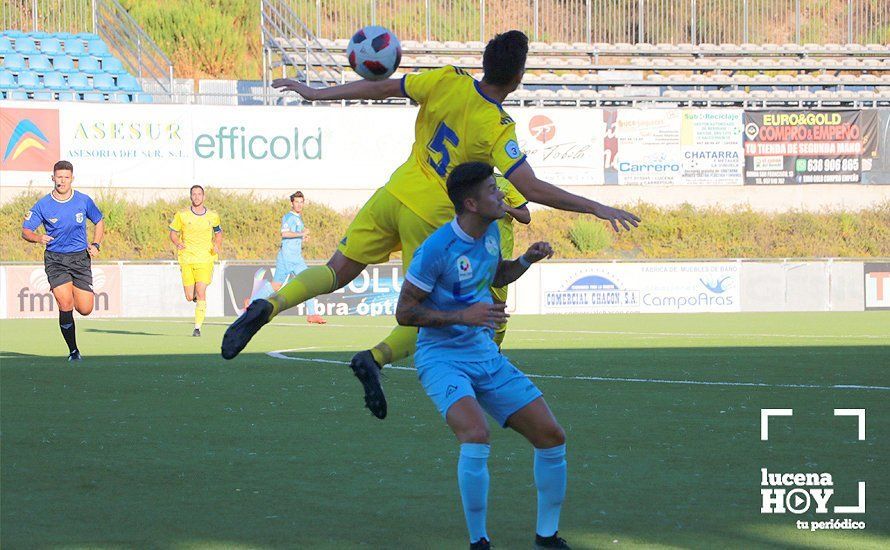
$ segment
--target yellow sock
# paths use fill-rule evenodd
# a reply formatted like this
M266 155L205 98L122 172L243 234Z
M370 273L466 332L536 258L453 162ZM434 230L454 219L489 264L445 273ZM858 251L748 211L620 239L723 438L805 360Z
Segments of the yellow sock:
M200 329L205 318L206 310L206 301L202 300L198 300L196 304L195 311L195 328Z
M377 363L382 366L407 357L413 354L416 348L417 332L417 328L413 327L397 326L385 339L371 350L372 355Z
M493 336L493 340L497 345L499 349L500 349L506 334L507 323L506 322L501 325L499 325L495 331Z
M275 316L284 311L319 295L330 293L336 288L336 276L331 268L325 265L310 267L299 273L277 292L266 298L273 304L273 310L270 318Z

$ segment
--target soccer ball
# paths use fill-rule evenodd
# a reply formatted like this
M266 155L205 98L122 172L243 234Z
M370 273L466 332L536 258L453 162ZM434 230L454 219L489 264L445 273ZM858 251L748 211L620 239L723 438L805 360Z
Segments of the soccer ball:
M381 26L369 25L358 30L351 38L347 48L347 54L350 65L361 77L370 80L379 80L386 79L395 72L401 61L401 47L398 38L389 30Z

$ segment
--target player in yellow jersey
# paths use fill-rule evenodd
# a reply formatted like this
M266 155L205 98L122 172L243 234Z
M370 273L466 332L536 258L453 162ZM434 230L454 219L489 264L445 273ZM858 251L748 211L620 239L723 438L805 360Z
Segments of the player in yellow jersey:
M484 77L480 83L462 69L449 66L396 79L373 81L363 80L317 90L293 80L277 79L272 84L276 89L294 91L310 101L361 99L366 100L407 97L421 105L415 124L415 141L408 160L395 171L386 185L374 194L357 214L335 253L325 266L314 266L302 272L269 299L254 301L226 332L222 344L222 356L227 359L235 358L258 330L280 312L312 298L341 288L358 276L368 264L385 262L393 252L401 249L403 266L407 269L415 250L433 231L453 218L455 214L444 184L451 167L470 161L480 161L493 165L531 201L559 209L588 213L610 221L617 232L619 223L627 230L640 220L634 215L567 192L537 178L517 143L514 123L500 103L520 85L524 73L529 39L519 31L508 31L493 38L486 47L483 56ZM364 387L366 405L378 419L386 416L386 402L379 380L380 366L408 356L415 352L416 328L398 326L383 342L354 356L350 366Z
M514 220L525 225L531 223L531 215L525 197L503 176L496 174L495 179L498 189L504 194L505 216L497 220L501 238L501 258L512 259L514 246L514 233L513 224ZM501 287L491 287L490 291L494 302L503 304L507 303L508 285ZM497 326L494 333L494 340L500 349L505 336L507 321Z
M222 231L218 214L204 206L205 193L203 187L195 185L190 188L191 208L177 212L169 226L171 241L177 246L185 298L188 302L196 301L195 316L195 326L192 336L201 336L200 330L206 313L206 288L211 283L214 264L218 259L218 255L222 245Z

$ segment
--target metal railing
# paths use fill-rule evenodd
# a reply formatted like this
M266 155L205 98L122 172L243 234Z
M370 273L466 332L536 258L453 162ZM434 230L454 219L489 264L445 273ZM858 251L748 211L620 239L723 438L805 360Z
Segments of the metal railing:
M350 37L362 25L377 24L390 28L403 40L486 41L496 33L513 28L525 31L532 40L549 42L672 43L862 43L890 43L890 1L886 0L286 0L299 18L312 28L315 36L329 39Z
M281 0L260 0L263 56L263 76L264 90L268 91L270 81L277 74L282 77L293 76L307 83L336 84L343 81L343 70L342 66L291 8L287 3ZM272 96L266 93L264 102L271 101ZM287 74L290 68L296 74Z
M106 43L111 51L125 66L130 74L140 79L162 100L172 100L173 64L156 44L116 0L2 0L2 13L0 17L1 28L28 31L41 31L53 33L66 32L90 32L99 35Z

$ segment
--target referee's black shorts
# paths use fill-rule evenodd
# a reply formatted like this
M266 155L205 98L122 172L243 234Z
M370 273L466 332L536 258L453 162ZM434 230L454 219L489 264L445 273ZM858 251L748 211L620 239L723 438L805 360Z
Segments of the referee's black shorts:
M76 287L86 291L93 292L92 286L93 282L91 268L91 258L87 250L71 253L61 253L45 250L44 259L45 270L51 290L70 281Z

